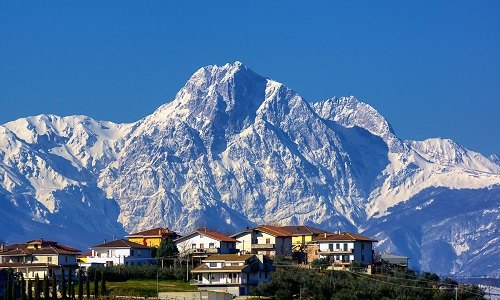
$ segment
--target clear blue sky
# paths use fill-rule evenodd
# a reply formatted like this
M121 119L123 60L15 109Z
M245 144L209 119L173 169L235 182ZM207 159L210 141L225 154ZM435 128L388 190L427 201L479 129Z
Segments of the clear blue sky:
M352 95L376 108L388 119L399 136L406 139L421 139L438 136L451 138L471 149L487 154L500 152L500 1L396 1L80 1L0 1L0 123L30 115L49 113L60 115L85 114L97 119L118 122L135 121L151 113L160 105L170 100L194 71L205 65L241 61L258 73L287 84L309 100L325 99L333 96Z

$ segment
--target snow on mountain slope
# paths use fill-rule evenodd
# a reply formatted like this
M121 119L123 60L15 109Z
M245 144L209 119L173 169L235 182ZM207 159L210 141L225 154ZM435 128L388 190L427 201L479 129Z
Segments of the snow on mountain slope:
M441 272L467 273L479 271L490 272L495 265L474 266L467 261L484 262L500 245L491 230L498 227L499 219L494 217L499 205L500 167L498 163L446 139L431 139L423 141L400 141L385 118L372 107L352 97L333 98L322 102L309 103L291 89L276 81L262 77L240 63L207 66L194 73L172 101L163 105L150 115L132 124L116 124L80 116L61 117L46 115L24 118L0 126L0 239L17 238L37 227L35 233L56 234L83 230L101 238L159 226L168 226L183 233L202 225L229 232L259 223L308 224L332 230L362 230L381 239L380 249L393 249L412 256L415 266ZM436 254L429 247L445 250L437 265L427 258Z

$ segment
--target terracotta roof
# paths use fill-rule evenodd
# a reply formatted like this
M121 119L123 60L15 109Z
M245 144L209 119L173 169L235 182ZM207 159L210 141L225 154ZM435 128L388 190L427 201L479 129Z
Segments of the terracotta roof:
M213 239L223 242L232 242L236 243L240 242L233 238L217 232L213 231L199 230L197 230L185 236L179 238L174 241L180 241L189 238L196 234L203 235L207 236Z
M177 233L167 228L157 227L159 228L155 228L135 233L132 233L126 237L156 237L173 236L177 236Z
M282 227L278 226L266 225L261 225L251 228L250 228L232 235L231 237L234 237L239 235L243 233L251 232L255 230L258 230L266 233L276 237L291 237L294 235L293 233L288 231Z
M149 249L150 247L140 244L123 239L118 239L120 240L116 240L98 245L96 245L89 248L140 248L144 249L145 248Z
M234 262L238 262L245 261L249 259L255 255L251 254L239 255L237 254L215 254L217 255L212 255L202 261L206 262L225 261Z
M74 248L59 244L56 242L50 241L36 240L34 241L29 241L26 243L21 244L21 243L9 245L5 247L6 251L0 253L0 255L29 255L36 254L40 255L49 254L76 254L80 252L80 250ZM32 247L36 245L41 248L27 248Z
M203 273L208 272L212 273L223 272L232 272L245 271L243 270L251 265L233 266L227 266L220 268L210 268L204 263L201 264L201 265L190 271L193 273Z
M321 234L327 232L327 231L304 225L292 225L288 226L282 226L283 229L290 232L294 235L316 235Z
M363 236L349 232L341 232L343 233L330 234L326 234L326 237L324 234L320 235L313 239L313 241L364 241L377 242L377 240L374 240L368 237Z

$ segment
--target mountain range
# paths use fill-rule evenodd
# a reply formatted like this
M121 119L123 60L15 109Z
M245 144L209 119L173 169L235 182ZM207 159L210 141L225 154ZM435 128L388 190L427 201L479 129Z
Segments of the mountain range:
M422 141L400 140L386 119L371 106L352 97L337 97L310 103L284 84L256 74L241 62L221 66L211 65L197 70L172 100L137 122L124 124L95 120L86 116L39 115L20 119L0 125L0 239L11 243L42 237L85 248L106 238L120 237L127 233L164 225L183 234L197 227L206 227L228 233L257 224L305 224L334 231L345 230L363 233L378 240L377 250L409 256L412 267L442 274L469 275L493 275L500 269L500 242L498 228L500 221L500 165L498 157L487 157L465 148L449 139L433 138Z

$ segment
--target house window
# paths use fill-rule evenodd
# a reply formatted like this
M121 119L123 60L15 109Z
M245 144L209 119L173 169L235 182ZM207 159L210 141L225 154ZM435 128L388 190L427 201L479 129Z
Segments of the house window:
M214 243L209 243L209 248L214 248Z
M348 251L348 244L346 243L343 244L343 249L344 251Z
M332 251L333 251L333 244L329 244L329 250Z
M217 267L217 263L215 262L210 262L209 265L211 267Z
M340 245L338 242L336 245L336 249L339 250L340 249Z
M270 238L266 238L266 244L270 244Z
M191 249L196 249L196 245L194 242L191 246Z
M363 242L361 245L361 249L364 250L365 246L365 245Z
M130 255L133 256L134 256L134 251L132 248L130 251Z
M365 260L365 257L363 253L361 257L362 262L366 261Z
M137 253L138 256L141 256L141 250L138 250Z
M342 262L349 262L349 255L343 255L342 258Z
M65 261L67 264L68 260L68 256L65 256Z
M50 257L47 257L47 261L48 263L52 263L52 257L48 256Z

